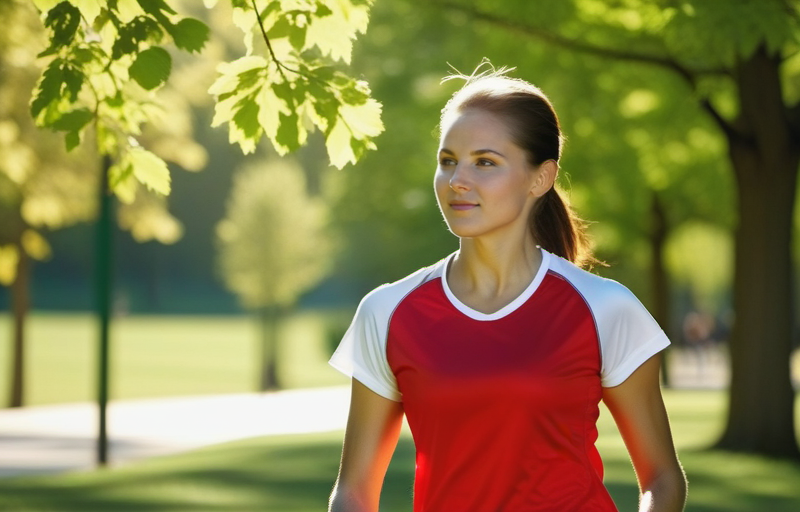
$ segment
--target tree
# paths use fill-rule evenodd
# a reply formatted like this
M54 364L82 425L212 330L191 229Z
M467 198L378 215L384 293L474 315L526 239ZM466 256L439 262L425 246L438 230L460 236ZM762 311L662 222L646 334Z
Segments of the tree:
M245 308L258 311L262 320L263 332L260 389L264 390L280 388L277 365L279 340L278 331L282 317L304 292L316 285L324 276L329 267L331 243L326 236L324 207L320 199L309 196L302 172L296 163L287 159L253 162L237 173L227 208L227 216L218 224L217 233L220 271L227 287L237 295Z
M784 0L719 2L663 0L655 3L636 0L611 3L577 0L549 4L545 9L539 2L529 17L524 9L534 9L533 4L509 3L491 11L481 3L437 2L471 18L545 43L610 60L638 63L666 70L684 80L687 92L715 123L726 142L730 168L736 184L738 223L735 236L734 292L735 324L731 342L732 375L727 425L718 447L777 456L799 457L793 416L794 396L788 363L792 347L792 277L791 237L800 150L800 91L797 87L795 57L800 36L800 5Z
M107 398L108 336L110 300L110 247L112 194L129 203L144 189L163 195L170 193L170 174L165 162L135 139L153 112L153 92L169 80L173 57L160 44L170 40L181 50L199 53L208 38L208 27L197 19L181 16L166 1L118 0L102 2L35 0L49 33L49 45L39 56L50 59L31 101L31 114L39 126L64 132L68 150L77 147L91 126L102 163L100 175L100 215L97 232L97 258L98 310L101 324L99 396L100 410L99 463L106 463L105 414ZM355 33L366 30L370 1L296 0L232 0L234 23L243 29L249 55L219 66L221 75L209 91L218 98L214 125L228 123L231 142L237 142L245 153L255 150L255 143L265 134L280 154L299 148L306 140L309 128L316 127L323 131L331 163L339 167L355 161L374 145L370 139L381 132L380 105L370 98L367 83L352 79L334 67L340 61L349 62ZM259 32L267 58L254 54L253 32ZM205 0L206 7L213 7L217 0Z
M13 1L0 4L0 14L7 25L0 38L0 165L0 285L10 286L13 317L13 329L11 354L9 406L17 408L25 404L25 321L30 305L29 282L33 261L49 258L51 250L46 239L46 232L89 219L94 206L92 191L95 171L85 152L66 156L58 137L40 133L34 126L26 107L39 71L35 64L35 46L31 42L44 39L35 10L27 3Z

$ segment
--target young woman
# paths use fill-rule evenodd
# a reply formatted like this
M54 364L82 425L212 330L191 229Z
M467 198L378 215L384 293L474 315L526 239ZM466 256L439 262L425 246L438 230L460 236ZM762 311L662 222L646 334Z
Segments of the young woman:
M562 142L558 120L550 103L538 88L499 71L471 77L442 110L440 146L434 184L437 202L451 232L461 239L456 253L397 282L377 288L363 299L349 329L330 363L352 377L352 398L339 475L330 502L331 512L376 512L385 473L405 414L417 448L413 512L611 512L617 510L602 482L603 466L595 446L600 400L609 408L629 450L641 491L639 512L676 512L683 511L687 484L675 452L659 386L659 354L670 342L648 312L624 286L580 269L589 258L580 224L554 188Z

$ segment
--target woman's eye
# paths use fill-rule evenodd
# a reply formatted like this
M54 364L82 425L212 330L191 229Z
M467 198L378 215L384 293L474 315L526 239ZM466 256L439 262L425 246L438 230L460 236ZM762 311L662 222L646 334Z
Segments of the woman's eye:
M440 161L440 165L443 166L448 166L455 165L455 160L451 158L441 158Z
M495 164L492 160L484 159L480 159L477 161L477 165L481 167L492 166L496 165Z

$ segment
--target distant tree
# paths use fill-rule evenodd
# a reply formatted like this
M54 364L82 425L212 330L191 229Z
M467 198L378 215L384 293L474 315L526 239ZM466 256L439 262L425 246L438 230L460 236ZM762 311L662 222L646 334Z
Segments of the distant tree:
M294 161L287 159L251 162L236 174L225 217L217 227L218 256L220 272L227 287L238 296L244 307L258 312L263 326L260 385L261 390L281 388L278 375L279 327L283 316L302 294L320 282L329 268L331 253L331 241L326 235L326 218L324 206L320 198L312 197L308 194L302 171Z
M735 237L734 294L735 323L731 341L732 374L727 423L718 447L777 456L800 457L794 422L794 396L789 363L792 346L793 320L791 236L800 158L800 94L797 53L800 48L800 3L786 0L744 0L712 2L704 0L677 0L606 2L575 0L571 2L476 2L437 0L437 4L477 21L557 47L612 60L636 63L666 70L686 82L686 92L716 125L727 144L730 169L736 185L738 222Z
M10 286L14 325L10 375L11 379L9 405L15 407L24 405L25 319L30 306L29 281L33 261L47 257L50 251L46 238L48 232L95 218L97 214L98 165L92 148L81 148L68 154L58 136L36 129L28 107L37 78L41 71L35 55L46 45L46 36L34 7L28 1L14 0L0 4L0 12L5 25L0 37L0 95L4 99L0 105L0 213L0 285ZM137 241L156 240L170 244L180 237L180 223L169 214L162 198L145 190L119 208L118 220L121 227L130 231ZM169 127L163 123L150 129L142 138L157 138L156 152L188 169L198 169L205 160L205 151L190 139L191 127L177 121L185 117L188 104L174 99L163 106L164 116L170 119Z
M8 405L15 408L24 405L25 321L30 306L29 283L33 262L50 256L50 247L46 240L46 232L89 219L95 205L93 192L96 170L85 152L67 156L57 136L41 133L34 126L27 108L40 69L35 65L36 41L44 41L44 35L34 9L25 1L0 2L0 17L5 25L0 35L0 284L10 288L13 325L10 368L1 374L10 376Z
M170 173L165 161L138 141L142 126L154 116L154 92L168 82L174 58L162 45L171 41L178 48L193 54L202 50L209 36L208 26L196 19L179 15L174 7L179 1L111 0L104 2L33 0L48 30L49 44L39 56L49 60L34 93L30 111L38 126L64 132L68 150L77 147L90 128L101 160L96 269L101 338L100 349L100 420L99 463L106 464L105 418L110 300L112 193L123 202L132 202L144 189L164 196L170 193ZM209 91L217 100L213 126L227 123L231 141L239 144L245 153L252 152L264 134L281 155L305 144L309 130L321 129L331 163L340 168L355 161L374 145L371 139L381 133L380 105L371 98L367 83L352 78L336 68L340 62L349 63L355 34L366 29L371 0L231 0L232 22L244 30L247 55L219 65L220 76ZM217 0L205 0L206 7L215 7Z

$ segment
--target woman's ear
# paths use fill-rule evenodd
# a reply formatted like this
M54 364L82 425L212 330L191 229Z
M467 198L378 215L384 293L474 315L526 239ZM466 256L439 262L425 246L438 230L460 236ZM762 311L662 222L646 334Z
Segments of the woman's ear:
M538 198L541 197L553 187L559 171L558 163L554 160L550 159L541 163L535 171L536 175L530 191L531 194Z

